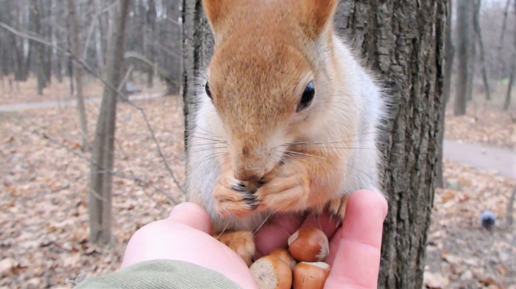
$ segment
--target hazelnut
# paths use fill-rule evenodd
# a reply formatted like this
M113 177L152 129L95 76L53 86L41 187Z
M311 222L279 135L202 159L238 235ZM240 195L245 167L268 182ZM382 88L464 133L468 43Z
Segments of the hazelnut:
M289 251L294 259L301 262L316 262L324 260L328 256L329 252L329 242L327 237L323 231L317 228L313 227L302 227L292 235L288 238Z
M288 250L280 248L279 248L272 251L267 255L272 256L273 256L277 257L288 265L289 265L290 269L293 270L297 263L292 256Z
M329 277L331 267L327 263L321 262L301 262L297 264L293 272L293 281L294 289L323 289L327 278Z
M266 256L261 258L256 261L250 266L250 270L254 280L260 289L290 289L292 285L292 271L286 263L282 261L276 256Z

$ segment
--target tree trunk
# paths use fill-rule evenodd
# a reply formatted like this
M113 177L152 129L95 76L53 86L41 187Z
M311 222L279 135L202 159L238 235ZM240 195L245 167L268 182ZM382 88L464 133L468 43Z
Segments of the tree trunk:
M34 41L32 45L34 46L35 50L34 56L36 60L37 82L37 87L38 95L43 95L43 89L45 88L46 84L44 67L45 61L44 62L45 50L43 44ZM38 2L37 0L30 0L30 17L31 21L32 31L41 37L40 12Z
M476 73L477 59L477 47L476 45L477 39L474 28L474 18L476 2L480 0L468 0L468 5L470 6L468 10L470 12L468 20L468 25L467 29L468 33L467 42L468 68L466 100L471 102L473 99L473 90Z
M445 42L445 65L443 93L443 105L442 110L443 116L446 111L446 107L450 98L451 91L451 87L453 72L453 66L455 50L452 37L453 27L452 15L453 11L453 4L452 0L449 0L447 6L448 11L447 18ZM443 144L445 132L445 117L442 117L441 121L439 125L440 127L438 137L439 143L441 144L438 151L438 162L437 173L436 188L444 188L445 183L443 171Z
M113 168L114 160L114 146L116 114L117 94L107 86L104 86L103 96L96 128L92 155L91 178L89 201L90 242L106 244L111 241L111 212L112 196L111 192L112 182L112 177L111 172ZM114 16L110 45L108 49L106 65L106 81L116 88L119 86L121 78L121 69L123 62L126 21L130 0L121 0L116 8L112 12Z
M480 10L482 2L481 0L476 0L475 6L474 21L474 28L480 51L480 57L482 68L482 77L484 84L486 92L486 100L489 101L491 100L490 86L489 85L487 69L485 61L485 52L480 23Z
M53 48L53 70L58 83L62 83L62 53ZM60 38L56 27L58 27L57 15L60 11L61 6L60 8L58 1L54 0L53 3L52 10L53 8L53 14L55 15L53 18L52 24L54 27L54 29L52 29L52 41L53 45L58 45L58 39Z
M42 6L41 5L43 18L47 20L44 31L42 35L44 39L51 39L52 35L52 25L47 19L52 19L52 13L51 9L52 5L52 0L41 0ZM44 46L43 68L45 80L45 88L51 84L52 74L52 47L45 45Z
M503 18L501 31L500 34L500 39L497 53L498 57L499 65L496 71L498 72L497 78L501 77L505 78L505 72L503 68L505 67L504 63L504 59L502 51L503 43L504 45L505 34L507 27L507 17L508 19L510 5L512 0L506 0L506 4L505 5Z
M427 0L413 1L391 0L382 1L370 0L341 0L335 24L340 33L346 32L357 50L362 52L368 65L381 75L393 98L392 116L386 125L388 137L381 143L386 162L384 181L385 193L389 194L389 213L385 222L383 239L381 268L378 288L388 288L405 289L422 288L426 244L434 193L434 184L436 177L438 149L441 145L438 138L439 126L443 118L444 46L446 26L447 0ZM193 118L196 108L193 98L197 74L206 67L212 52L213 39L205 18L200 0L191 1L183 0L183 91L185 122L185 137L194 125Z
M514 203L516 196L516 186L515 186L508 201L507 207L506 214L507 225L510 226L513 224L513 220L514 218L513 214L514 208Z
M95 19L92 20L97 22L97 23L95 31L95 46L97 61L97 68L99 72L102 72L104 68L104 55L102 45L102 30L103 28L102 15L100 15ZM100 0L94 0L93 3L96 13L100 12L101 9Z
M154 49L155 39L155 31L156 9L155 0L149 0L148 3L147 19L146 28L146 34L148 38L145 44L146 48L146 52L150 60L154 65L155 59L155 53ZM150 88L153 86L154 68L153 66L148 68L147 79L147 87Z
M516 28L514 31L514 35L513 42L514 40L513 51L513 57L509 79L509 83L507 89L506 95L504 103L504 110L508 110L510 106L512 95L512 91L516 75ZM515 16L516 14L516 0L515 2Z
M469 79L470 75L469 73L471 65L470 64L469 52L470 34L471 36L470 29L472 23L470 21L472 13L471 4L471 0L458 0L457 26L458 44L457 59L458 57L457 79L456 83L457 83L456 93L454 103L454 115L458 116L466 114L466 104L468 97L468 85L470 84Z
M449 100L451 92L451 88L453 73L453 68L455 52L455 49L453 41L453 23L452 19L453 7L453 0L448 0L448 8L447 25L446 36L445 49L446 53L445 58L445 77L443 91L443 96L447 104Z
M509 83L507 89L506 95L504 103L504 109L507 110L509 109L511 101L512 95L512 91L515 79L516 73L516 57L513 61L512 68L511 66L511 71L509 79Z
M83 68L79 64L74 62L74 75L76 85L77 99L77 108L79 116L81 131L82 139L82 143L81 150L84 152L89 150L89 140L87 124L87 119L84 101L83 88ZM76 57L81 58L81 45L79 41L79 37L78 24L74 2L74 0L67 0L68 5L69 21L70 27L72 52Z

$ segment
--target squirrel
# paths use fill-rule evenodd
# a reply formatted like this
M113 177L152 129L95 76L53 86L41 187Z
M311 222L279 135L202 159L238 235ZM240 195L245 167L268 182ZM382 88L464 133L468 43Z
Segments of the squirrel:
M208 213L212 222L212 235L241 256L248 266L252 264L255 251L253 231L259 229L271 214L288 212L321 214L326 210L341 223L345 214L347 195L361 189L373 190L381 194L379 171L382 157L377 144L386 107L382 89L375 76L362 65L350 47L334 30L333 21L339 0L202 0L202 6L214 37L213 54L200 82L196 87L195 103L199 106L194 115L194 124L188 133L186 176L187 200L201 205Z

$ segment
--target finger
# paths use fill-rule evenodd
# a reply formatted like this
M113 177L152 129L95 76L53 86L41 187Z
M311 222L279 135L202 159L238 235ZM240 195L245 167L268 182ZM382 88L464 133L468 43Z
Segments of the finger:
M334 235L338 228L337 225L337 218L331 216L329 212L325 211L325 212L318 216L311 214L306 218L301 227L314 227L320 229L327 235L328 239L331 239Z
M206 211L200 206L196 204L188 202L187 202L176 205L166 220L168 222L174 222L181 223L206 233L209 234L211 233L211 222L209 217Z
M287 242L288 238L299 228L303 221L305 215L291 214L281 214L274 217L257 232L254 237L256 246L255 260L268 254L273 250L279 248L287 248L288 243Z
M364 190L355 192L349 199L347 212L343 222L341 232L338 232L334 238L338 248L332 262L333 266L325 286L326 289L341 288L376 288L377 284L381 253L381 247L383 224L387 211L387 203L384 197L377 193Z

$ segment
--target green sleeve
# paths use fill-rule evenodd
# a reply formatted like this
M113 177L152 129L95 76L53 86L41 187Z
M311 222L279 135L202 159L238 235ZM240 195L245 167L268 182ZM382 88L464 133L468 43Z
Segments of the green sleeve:
M79 282L75 289L100 289L109 288L113 289L168 288L173 289L177 288L186 289L243 289L220 273L211 270L194 264L181 261L165 260L154 260L140 263L130 266L110 275L89 278Z

